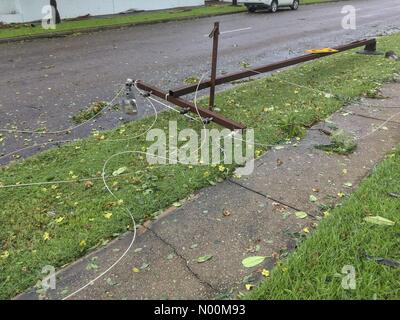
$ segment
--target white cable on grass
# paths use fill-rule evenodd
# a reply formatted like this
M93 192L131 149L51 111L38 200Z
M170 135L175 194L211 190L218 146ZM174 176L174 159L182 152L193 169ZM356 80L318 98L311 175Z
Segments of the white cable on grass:
M331 93L323 91L317 89L302 85L292 82L282 79L278 79L278 81L285 82L293 86L301 87L302 88L316 92L324 95L327 97L334 97L335 95ZM250 68L245 69L259 75L265 74L263 73Z
M128 208L125 208L129 215L131 219L133 224L134 232L132 239L128 247L122 255L107 269L95 278L77 290L70 294L66 297L61 300L67 300L71 298L88 287L101 278L117 266L128 253L131 249L135 241L136 237L136 223L132 213ZM107 159L103 167L102 174L103 182L108 192L117 200L120 200L116 196L111 190L106 181L105 175L105 171L108 164L113 158L118 156L132 153L136 153L144 155L154 157L154 154L150 154L145 152L137 151L125 151L113 155ZM195 104L197 112L201 119L197 106L197 89L196 91L195 100ZM166 158L157 155L156 158L161 158L164 160L169 160L170 157ZM200 150L203 145L202 143L198 150ZM203 122L203 126L205 129L205 125ZM181 163L178 159L177 162ZM200 86L201 79L199 83Z
M129 215L132 221L133 225L133 236L131 241L128 247L122 255L107 269L95 278L77 290L62 299L63 300L67 300L82 291L89 286L109 272L125 257L132 247L136 238L136 223L134 218L131 212L128 208L125 208ZM114 155L107 159L103 166L102 173L102 178L104 185L109 193L117 200L119 200L111 190L106 181L105 171L108 164L110 160L117 156L128 153L129 152L123 152Z
M104 276L117 266L128 253L132 248L136 238L137 233L136 228L137 230L136 222L132 213L127 207L125 209L132 221L133 225L133 236L127 248L119 258L108 268L99 275L77 290L62 299L63 300L67 300L71 298L77 294L93 284ZM169 157L164 157L140 151L124 151L113 155L107 159L103 166L102 173L102 178L104 185L107 190L112 196L115 200L120 200L112 191L108 184L107 184L105 172L108 164L112 159L118 156L130 154L139 154L153 157L165 160L169 160ZM186 164L179 161L178 159L178 164Z

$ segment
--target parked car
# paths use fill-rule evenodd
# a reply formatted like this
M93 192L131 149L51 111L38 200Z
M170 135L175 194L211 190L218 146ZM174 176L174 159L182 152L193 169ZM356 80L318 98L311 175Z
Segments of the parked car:
M293 10L297 10L299 6L300 2L300 0L246 0L242 1L239 2L243 3L246 6L249 12L254 12L257 10L262 9L266 9L274 13L281 7L288 7L292 9Z

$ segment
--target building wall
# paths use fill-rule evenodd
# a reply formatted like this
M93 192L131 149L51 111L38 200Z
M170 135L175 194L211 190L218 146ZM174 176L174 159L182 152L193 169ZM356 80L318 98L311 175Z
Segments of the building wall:
M16 0L17 6L19 9L19 13L21 14L23 21L21 22L29 22L39 20L41 20L43 16L42 12L42 8L47 5L49 5L49 0ZM58 0L57 3L59 2Z
M16 7L15 0L0 0L0 15L3 14L10 14L16 11Z
M204 0L57 0L58 8L62 19L73 18L89 14L94 16L99 15L115 14L129 10L155 10L179 7L204 5ZM13 22L28 22L41 20L43 16L42 11L43 6L48 5L50 0L0 0L0 22L10 23ZM16 12L16 14L11 13Z
M20 13L21 10L18 6L19 4L17 0L0 0L0 22L9 23L17 22L21 22L23 21L22 16Z

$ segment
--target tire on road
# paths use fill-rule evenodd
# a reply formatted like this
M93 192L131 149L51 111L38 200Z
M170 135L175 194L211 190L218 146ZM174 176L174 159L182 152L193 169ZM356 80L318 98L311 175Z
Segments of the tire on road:
M294 0L292 5L289 7L293 10L297 10L299 6L299 0Z
M270 11L269 9L269 11L273 13L276 13L278 9L278 2L275 0L271 3Z

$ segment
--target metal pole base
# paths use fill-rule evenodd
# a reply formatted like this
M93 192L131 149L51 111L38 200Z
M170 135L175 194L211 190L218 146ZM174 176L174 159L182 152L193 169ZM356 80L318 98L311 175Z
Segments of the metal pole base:
M359 54L370 55L382 55L383 53L377 51L377 45L376 40L366 45L363 51L356 52Z
M356 52L357 54L370 55L383 55L383 52L375 51L367 50L364 50Z

